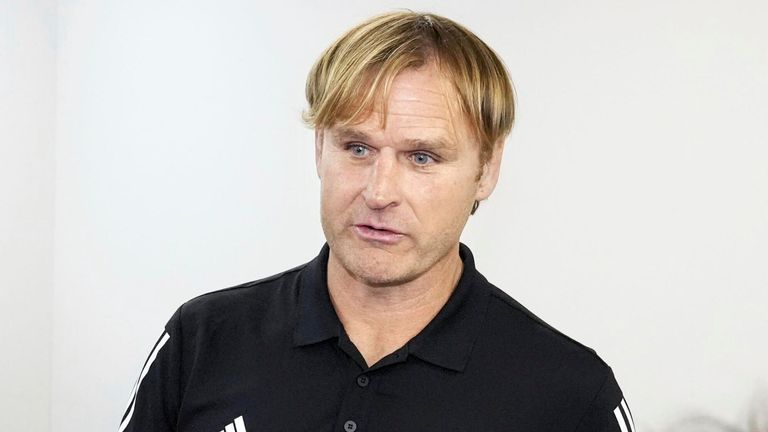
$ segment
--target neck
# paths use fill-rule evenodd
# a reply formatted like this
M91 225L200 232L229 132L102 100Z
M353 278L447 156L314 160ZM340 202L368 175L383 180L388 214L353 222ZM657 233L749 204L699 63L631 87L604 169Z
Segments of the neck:
M331 299L337 314L346 332L369 366L374 364L385 356L401 347L420 332L444 306L459 281L463 267L457 247L423 274L412 280L401 284L385 286L372 286L348 273L331 251L328 262L328 286Z

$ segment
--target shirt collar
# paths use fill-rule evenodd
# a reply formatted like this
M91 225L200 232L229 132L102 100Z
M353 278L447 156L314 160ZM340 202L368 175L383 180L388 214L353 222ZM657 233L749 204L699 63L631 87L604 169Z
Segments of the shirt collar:
M445 305L425 328L407 344L407 353L433 364L456 371L463 371L470 356L471 352L484 320L489 298L489 284L481 274L476 270L472 253L466 245L460 244L459 251L463 264L462 274L454 291ZM327 264L330 247L326 244L315 259L308 263L303 271L298 296L298 319L294 334L294 345L301 346L316 343L339 336L341 328L341 324L333 308L327 288Z
M293 338L295 346L302 346L317 343L338 336L340 332L341 324L332 305L327 286L327 265L329 253L329 246L325 244L316 258L309 262L302 272L298 295L298 316Z
M456 371L463 371L470 357L472 349L483 324L490 296L489 284L481 274L476 270L472 253L466 245L460 243L459 253L463 262L463 272L454 291L447 302L430 323L415 337L408 344L409 355L413 355L425 361Z

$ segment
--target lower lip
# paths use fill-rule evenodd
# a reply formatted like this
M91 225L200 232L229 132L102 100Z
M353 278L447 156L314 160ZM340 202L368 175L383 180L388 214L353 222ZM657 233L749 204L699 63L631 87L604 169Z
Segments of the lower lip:
M368 226L359 225L355 225L354 230L360 238L366 241L387 244L395 244L405 235L398 233L385 230L380 230L374 229Z

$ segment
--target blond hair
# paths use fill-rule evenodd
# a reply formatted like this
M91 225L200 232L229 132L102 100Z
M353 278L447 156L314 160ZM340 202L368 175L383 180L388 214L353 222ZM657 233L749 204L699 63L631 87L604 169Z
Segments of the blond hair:
M373 17L348 31L325 50L309 72L306 85L306 98L309 106L302 117L311 128L324 128L339 124L348 124L364 120L376 107L383 113L382 122L386 121L386 102L392 81L402 71L409 68L418 68L434 61L440 71L454 87L459 107L481 145L480 158L485 163L493 153L495 146L504 140L511 130L514 120L514 88L505 67L493 50L468 29L449 19L432 14L407 11L398 11Z

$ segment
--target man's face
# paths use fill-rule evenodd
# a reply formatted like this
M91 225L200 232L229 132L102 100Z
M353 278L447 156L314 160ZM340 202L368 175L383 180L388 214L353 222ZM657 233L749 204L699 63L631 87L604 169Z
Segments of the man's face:
M380 112L374 112L363 122L349 126L338 126L316 130L316 163L321 185L321 212L322 226L331 250L330 260L335 260L352 277L371 286L397 285L411 281L431 270L437 271L451 253L457 253L459 238L475 200L482 200L490 194L496 183L502 148L497 148L492 159L481 167L479 156L479 145L466 123L449 105L452 89L432 64L418 69L407 69L394 79L387 103L388 114L385 128L381 129Z

